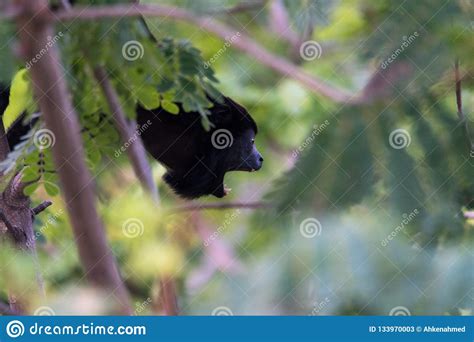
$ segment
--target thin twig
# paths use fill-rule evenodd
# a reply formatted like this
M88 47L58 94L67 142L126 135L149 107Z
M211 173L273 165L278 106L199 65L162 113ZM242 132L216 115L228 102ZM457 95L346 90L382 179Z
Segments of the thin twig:
M72 7L69 1L67 0L61 0L60 3L63 9L68 10L70 10Z
M169 316L177 316L179 313L177 300L176 289L176 284L175 279L170 277L171 278L164 278L160 280L160 292L161 290L160 296L162 299L162 303L164 312Z
M270 29L274 32L280 37L288 41L294 48L299 46L302 42L297 33L292 30L289 17L284 4L282 0L272 0L269 9L269 19Z
M43 202L34 208L33 207L32 212L35 216L37 215L43 211L47 208L52 205L52 202L50 201L45 201Z
M171 210L173 212L187 212L192 211L211 210L215 210L238 209L262 209L271 208L271 205L269 203L261 202L229 202L227 203L211 203L195 204L187 205L176 207Z
M462 125L464 126L466 136L468 140L471 152L474 151L474 142L471 137L468 122L462 108L462 93L461 78L459 68L459 60L455 60L455 86L456 100L458 115Z
M103 67L95 67L94 72L95 78L101 87L108 104L111 111L115 126L121 138L123 144L129 144L126 152L129 158L135 174L145 190L149 192L156 203L159 203L159 196L158 189L153 179L151 169L146 156L146 152L138 133L134 128L134 122L128 122L120 102L119 96L113 87Z

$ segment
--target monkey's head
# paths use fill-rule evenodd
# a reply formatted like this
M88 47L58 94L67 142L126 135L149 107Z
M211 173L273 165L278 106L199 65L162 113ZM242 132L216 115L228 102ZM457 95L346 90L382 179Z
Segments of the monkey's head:
M246 171L251 172L259 170L262 166L263 158L255 146L255 138L258 131L257 126L247 110L229 98L225 97L223 103L214 102L209 118L212 124L211 130L207 131L202 127L200 114L193 112L187 113L181 109L178 115L171 114L162 109L148 111L138 106L137 113L137 122L142 127L149 121L148 128L144 130L141 136L148 152L168 169L164 179L177 194L185 198L195 198L207 195L213 195L220 198L224 197L230 190L224 184L224 179L227 172L234 171Z

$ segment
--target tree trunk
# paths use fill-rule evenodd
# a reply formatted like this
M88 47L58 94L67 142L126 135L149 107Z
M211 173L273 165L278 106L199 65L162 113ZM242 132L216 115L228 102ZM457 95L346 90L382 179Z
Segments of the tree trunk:
M50 47L49 37L54 37L54 32L51 23L51 14L46 0L15 0L21 11L17 21L22 54L26 62L31 63L30 73L36 97L46 126L51 132L56 142L52 147L54 161L60 180L61 188L71 221L80 258L87 277L91 282L111 294L110 298L116 301L120 308L119 312L126 314L132 314L129 297L121 278L113 255L107 243L103 225L97 213L93 182L90 172L86 167L78 120L72 105L70 95L67 89L58 52L55 46Z

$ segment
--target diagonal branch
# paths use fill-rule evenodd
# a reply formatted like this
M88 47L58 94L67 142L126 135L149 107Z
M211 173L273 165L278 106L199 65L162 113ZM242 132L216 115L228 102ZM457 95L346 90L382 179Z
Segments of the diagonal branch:
M133 139L132 143L127 150L127 154L134 170L135 174L140 181L144 189L149 192L156 203L159 204L159 198L158 189L153 179L150 167L146 158L146 154L141 140L137 137L132 125L127 121L125 114L120 104L118 95L109 80L106 72L103 67L98 67L94 69L95 78L101 87L106 98L113 116L115 125L121 137L123 143L128 142ZM163 307L167 315L178 315L176 288L173 279L161 279L161 294L163 298Z
M146 157L146 153L142 143L133 128L127 120L116 91L112 85L104 68L102 67L95 67L94 72L95 78L101 87L109 106L113 116L115 125L119 133L123 143L133 141L127 150L128 156L136 175L145 191L149 192L157 206L159 203L159 195L157 186L154 182L149 164ZM162 300L162 306L166 314L172 316L178 315L179 311L177 301L176 286L174 278L160 279L160 293Z
M203 16L199 17L184 9L172 6L139 4L134 4L130 5L123 5L88 7L75 7L68 11L63 10L56 12L55 18L60 21L70 21L78 19L87 20L93 20L102 18L113 17L152 16L163 17L172 20L178 20L187 22L195 25L224 39L234 36L233 46L248 54L253 57L261 63L273 69L283 75L294 79L301 83L316 94L322 95L334 101L343 103L351 101L352 95L345 90L337 88L310 74L304 71L294 64L281 57L271 53L251 38L243 34L236 36L236 30L208 16Z
M128 122L125 114L120 103L119 97L112 85L103 67L95 67L94 72L95 78L101 87L113 116L115 126L121 138L123 144L128 143L130 144L126 151L129 158L135 174L145 190L150 193L155 202L159 203L159 196L158 189L153 179L151 169L146 157L146 153L141 140L134 128L133 122Z

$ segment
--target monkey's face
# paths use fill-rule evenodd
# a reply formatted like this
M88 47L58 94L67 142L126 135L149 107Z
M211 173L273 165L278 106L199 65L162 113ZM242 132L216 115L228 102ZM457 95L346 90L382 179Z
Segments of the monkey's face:
M229 131L226 130L226 142L228 146L225 148L219 149L215 154L215 160L217 161L215 177L216 182L211 185L213 190L211 194L219 198L226 196L231 190L224 183L224 179L227 172L234 171L242 171L253 172L258 170L262 167L263 161L263 157L257 149L255 143L255 132L251 127L242 132L233 134Z
M240 136L238 138L231 147L229 154L230 158L228 171L246 171L251 172L258 171L262 166L264 160L262 156L258 150L255 143L255 133L252 129L248 129Z

